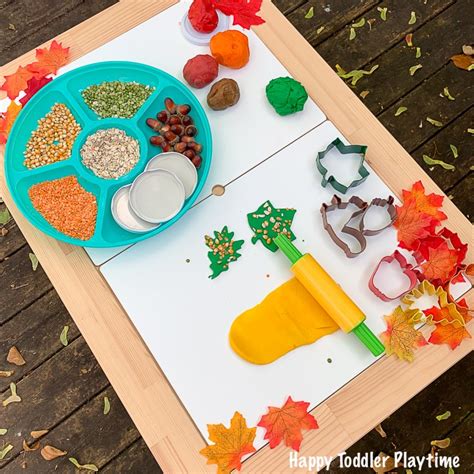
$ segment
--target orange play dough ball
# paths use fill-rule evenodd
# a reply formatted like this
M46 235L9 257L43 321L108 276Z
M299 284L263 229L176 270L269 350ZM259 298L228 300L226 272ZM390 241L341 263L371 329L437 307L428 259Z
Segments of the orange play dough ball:
M249 61L250 53L247 36L239 31L235 30L229 30L218 33L211 38L210 45L211 53L218 63L229 68L239 69L246 65Z

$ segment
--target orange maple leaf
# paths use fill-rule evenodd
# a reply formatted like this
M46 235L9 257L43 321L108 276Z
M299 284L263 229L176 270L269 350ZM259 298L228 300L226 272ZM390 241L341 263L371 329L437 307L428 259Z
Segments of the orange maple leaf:
M8 107L4 118L0 118L0 144L5 144L7 140L7 137L10 131L17 116L22 108L22 106L13 101L11 101Z
M448 344L453 350L460 345L464 339L472 338L469 332L464 325L472 319L472 318L467 311L462 315L458 312L445 311L445 308L432 307L424 312L432 317L433 322L437 323L434 331L432 332L428 341L433 344Z
M272 407L268 407L268 413L262 416L262 417L257 425L266 429L265 439L269 440L270 449L278 446L283 439L286 446L290 447L298 452L303 438L302 430L318 429L318 425L314 417L307 411L309 403L302 401L294 402L290 396L287 400L282 408Z
M6 91L8 96L11 100L15 100L18 96L20 92L27 88L27 82L34 74L26 68L21 66L19 66L15 73L5 76L5 80L0 89Z
M417 181L412 187L411 191L403 190L402 193L404 206L414 202L417 211L428 215L439 221L447 219L447 216L439 209L442 205L444 197L441 195L437 195L433 193L426 195L424 187L421 181Z
M37 61L28 65L27 68L37 78L51 74L57 74L59 68L67 64L69 57L69 47L65 48L55 40L53 40L49 48L41 48L36 50L36 57Z
M387 325L387 330L380 335L385 347L387 355L395 354L400 358L411 362L414 358L414 349L428 344L421 332L414 328L413 317L417 311L416 309L404 311L399 305L392 314L384 317Z
M458 260L458 251L454 249L450 249L447 242L443 242L435 248L431 247L428 248L428 257L425 262L420 265L425 278L431 281L435 280L445 284L456 272Z
M410 250L416 249L420 240L430 235L434 232L437 222L433 217L428 214L418 211L416 204L413 200L407 203L404 203L402 207L397 206L397 219L394 224L397 229L397 238L401 247Z
M255 438L256 428L248 428L245 419L239 412L235 412L230 424L230 428L226 428L223 424L208 425L209 439L216 444L208 446L200 451L201 454L208 458L207 464L217 464L218 468L218 474L225 474L229 473L234 469L240 470L242 457L256 451L253 442Z

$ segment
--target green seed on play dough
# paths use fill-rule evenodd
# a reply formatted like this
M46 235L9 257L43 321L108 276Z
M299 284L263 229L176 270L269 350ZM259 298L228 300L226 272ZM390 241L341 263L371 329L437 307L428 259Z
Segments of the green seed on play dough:
M266 95L269 102L278 114L283 116L295 113L303 110L305 103L308 99L308 95L301 83L289 77L280 77L270 81L266 87Z

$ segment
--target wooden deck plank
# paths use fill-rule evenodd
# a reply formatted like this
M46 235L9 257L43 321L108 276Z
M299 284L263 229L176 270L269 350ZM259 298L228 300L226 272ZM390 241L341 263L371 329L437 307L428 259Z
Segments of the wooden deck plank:
M160 474L163 472L156 462L142 438L140 438L130 446L101 470L102 474L132 473L155 474Z
M452 189L449 194L452 200L459 209L474 223L474 195L473 191L474 187L474 172L471 171L468 176Z
M1 281L0 294L0 325L5 322L18 312L26 308L37 299L53 287L40 265L36 271L32 271L32 266L29 256L31 249L27 246L23 246L20 250L15 253L9 258L0 263L0 277Z
M369 65L379 64L379 69L371 76L363 79L357 84L356 91L369 90L370 94L364 99L364 103L377 115L429 78L447 64L451 56L460 52L462 45L465 41L466 32L472 29L472 23L465 13L468 4L473 1L461 0L424 25L415 32L413 40L415 46L410 48L403 39L392 48L384 53ZM445 86L449 86L449 90L453 96L464 94L464 87L456 88L454 82L458 76L464 81L472 84L472 80L467 74L451 65ZM410 77L409 68L420 63L423 67ZM416 46L420 46L422 53L421 59L415 58ZM434 89L430 102L436 102L436 96L439 92ZM438 38L443 37L443 47L439 46ZM345 67L344 62L340 65Z
M333 0L330 2L326 0L311 0L295 10L295 11L288 15L288 19L298 30L314 47L336 32L354 19L362 15L376 5L380 3L380 0ZM304 18L312 6L314 15L311 19ZM324 30L318 34L318 29L324 25Z
M25 453L19 455L2 469L5 474L22 472L22 466L26 461L27 471L36 474L48 474L53 472L66 473L78 473L77 469L69 462L68 457L75 457L81 464L93 463L100 469L131 444L138 440L139 434L113 389L109 386L106 390L102 391L40 440L42 445L48 444L66 451L67 455L49 462L44 460L38 451ZM111 406L111 410L108 415L103 415L104 396L108 396ZM150 473L154 471L141 471L136 472ZM132 471L115 471L119 472L134 472Z
M338 64L347 70L359 69L390 49L394 45L400 46L400 42L404 39L406 34L417 30L426 23L436 23L429 21L456 1L454 0L431 0L428 4L421 0L403 2L396 0L383 1L383 6L388 8L387 21L382 21L376 6L365 12L362 17L366 20L366 24L362 27L356 29L356 37L352 40L348 40L352 21L344 28L326 41L318 45L316 49L331 66ZM416 13L417 21L412 25L407 24L412 10ZM445 52L445 44L442 49L431 39L431 49L437 49L443 53ZM401 80L392 70L391 82ZM460 0L457 8L466 7L465 0ZM375 19L370 28L367 21L371 19ZM414 36L424 38L423 34L416 32ZM413 62L414 54L406 53ZM451 45L451 36L445 40ZM457 32L451 31L455 36ZM408 81L409 76L403 80ZM355 21L360 18L356 16Z
M5 2L0 8L0 64L4 64L39 45L46 39L52 38L60 32L71 28L118 1L116 0L41 0L40 4L34 0L21 0L23 1Z
M0 470L14 456L20 452L21 448L22 438L28 436L31 430L51 429L72 414L77 408L100 392L108 385L108 381L84 340L80 337L20 381L17 385L17 392L22 399L22 403L13 403L2 409L2 427L6 427L10 431L2 438L2 442L11 443L14 447L8 459L0 462ZM8 397L9 391L5 391L2 395L2 401Z
M70 343L80 335L78 329L55 291L51 290L32 305L21 312L1 327L0 334L0 370L14 370L13 376L6 378L0 378L0 393L6 390L11 382L17 382L27 374L33 372L63 347L59 339L60 333L65 325L69 325L68 338ZM18 366L10 364L6 361L6 355L12 346L16 346L26 361L26 365Z
M287 15L297 8L307 3L307 0L273 0L273 2L281 12Z
M425 81L418 87L398 101L380 115L379 119L407 151L411 152L420 145L434 136L440 129L426 121L427 116L440 122L445 126L468 110L472 106L474 95L474 81L467 71L452 71L456 67L450 62L438 72ZM438 96L447 85L457 96L456 101L448 101ZM409 110L401 116L396 117L395 113L399 106L406 106ZM420 128L420 121L423 126Z
M470 167L474 166L473 139L472 135L466 131L474 122L474 107L471 107L469 110L451 124L443 129L432 138L426 142L412 154L413 157L427 173L433 177L443 190L447 191L470 172ZM423 155L427 155L433 158L442 160L457 167L454 171L446 170L439 166L434 167L426 164L423 160ZM457 147L459 155L458 158L454 158L453 152L450 148L451 144Z
M27 243L18 227L12 218L8 223L3 226L0 226L0 261L1 263L4 259L20 249L20 248ZM0 212L3 212L6 208L5 204L1 202L0 207ZM2 233L2 229L5 229L6 233Z

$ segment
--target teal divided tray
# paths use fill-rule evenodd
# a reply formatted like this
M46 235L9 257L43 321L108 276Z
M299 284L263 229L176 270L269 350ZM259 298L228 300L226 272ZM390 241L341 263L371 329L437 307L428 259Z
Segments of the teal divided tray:
M121 61L96 63L75 69L56 78L35 94L18 116L8 138L5 157L5 172L7 184L16 204L28 220L39 229L50 236L71 244L90 247L113 247L131 244L148 238L161 232L171 226L185 214L195 201L201 191L209 172L212 156L212 137L209 123L204 110L195 96L185 85L164 71L144 64ZM146 233L131 233L120 227L113 218L111 211L111 200L115 192L121 187L132 182L143 171L149 159L161 152L161 148L150 144L148 139L155 133L146 124L146 118L153 117L164 108L165 97L170 97L178 104L189 103L192 108L190 115L199 131L195 139L203 145L202 164L198 172L198 184L194 192L186 201L179 214L169 221ZM96 196L98 207L96 229L91 239L85 241L72 238L56 230L35 210L28 196L28 190L34 184L64 177L74 174L82 186ZM37 127L37 121L48 113L55 103L64 103L70 110L82 129L75 142L69 159L30 170L23 165L25 148L30 135ZM122 129L129 135L137 139L140 145L140 161L130 172L116 180L105 180L94 175L92 171L83 166L79 152L87 137L99 129L114 127ZM154 91L132 119L99 118L83 101L81 91L90 85L113 80L128 82L132 81L156 87Z

